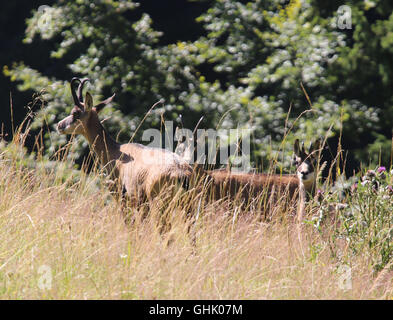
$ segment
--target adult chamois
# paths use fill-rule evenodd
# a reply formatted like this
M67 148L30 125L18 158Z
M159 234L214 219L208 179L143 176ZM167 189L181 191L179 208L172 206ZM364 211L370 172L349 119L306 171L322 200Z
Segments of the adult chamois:
M116 188L121 188L120 191L127 194L133 203L140 203L147 198L150 201L162 190L163 186L174 185L181 185L184 181L188 180L192 173L192 168L186 161L176 154L164 149L148 147L137 143L120 144L110 137L102 125L99 119L98 114L107 104L111 103L115 95L93 106L93 100L90 93L86 91L85 100L83 100L83 86L89 79L85 78L83 79L73 78L70 83L71 91L74 103L71 114L59 122L57 126L58 132L68 134L81 134L88 140L90 147L97 155L102 165L110 175ZM78 89L74 91L74 84L79 83Z

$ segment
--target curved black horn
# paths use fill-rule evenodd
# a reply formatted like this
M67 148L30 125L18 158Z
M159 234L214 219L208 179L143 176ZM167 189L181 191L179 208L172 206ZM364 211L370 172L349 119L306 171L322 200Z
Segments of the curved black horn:
M70 86L72 95L74 102L74 104L83 109L83 107L80 102L73 87L74 87L74 83L79 82L81 82L81 80L75 77L70 81Z
M80 82L78 89L78 98L80 103L83 103L83 87L86 82L90 80L87 78L83 78L85 79L79 80Z

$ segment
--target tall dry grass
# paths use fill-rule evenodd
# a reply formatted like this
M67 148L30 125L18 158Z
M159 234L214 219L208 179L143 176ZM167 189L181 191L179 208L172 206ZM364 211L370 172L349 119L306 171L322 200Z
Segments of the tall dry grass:
M311 225L305 224L299 229L291 215L293 208L276 205L272 219L263 219L259 213L234 204L228 205L221 201L200 201L199 192L209 192L201 183L186 192L176 194L175 198L160 209L150 209L147 204L137 208L124 208L118 198L105 187L102 174L97 168L88 174L67 169L66 150L51 164L39 156L33 157L23 153L23 139L27 130L22 134L21 129L16 131L12 142L0 148L0 299L369 299L385 299L393 297L391 274L388 267L376 274L371 267L367 251L354 255L345 240L332 240L335 227L327 222L318 230ZM131 223L125 221L125 214L133 218ZM309 205L307 214L312 215L313 210Z
M328 227L325 233L316 232L312 226L303 226L301 238L292 219L276 219L265 221L237 212L234 208L217 212L217 208L223 208L223 204L213 203L200 206L196 202L191 210L199 211L198 219L190 232L185 210L187 195L182 196L167 207L168 218L171 226L168 232L160 233L158 212L150 212L145 219L135 219L134 224L125 224L121 205L105 187L96 187L94 180L100 178L93 172L90 176L82 175L76 183L71 179L63 181L58 177L56 168L49 170L27 169L3 154L0 158L0 298L5 299L340 299L391 298L393 293L388 271L376 277L368 265L366 256L348 254L344 245L340 250L351 270L352 288L343 288L340 259L331 255ZM131 214L138 217L145 208L131 208Z

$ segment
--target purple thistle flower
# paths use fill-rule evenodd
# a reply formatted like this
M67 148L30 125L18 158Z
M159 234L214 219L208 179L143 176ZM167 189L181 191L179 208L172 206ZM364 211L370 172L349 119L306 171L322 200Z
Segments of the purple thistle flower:
M386 170L387 169L383 166L382 166L378 168L377 171L379 174L385 172Z

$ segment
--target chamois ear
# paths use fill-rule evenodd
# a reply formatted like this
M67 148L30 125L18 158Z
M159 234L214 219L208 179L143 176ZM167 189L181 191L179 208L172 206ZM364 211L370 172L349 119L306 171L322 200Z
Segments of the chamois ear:
M318 139L310 145L309 152L310 155L312 152L314 157L318 157L320 148L321 148L322 143L322 139L320 138Z
M94 106L94 110L95 109L97 113L101 111L107 104L111 103L115 96L115 94L112 95L112 96L101 102Z
M88 92L86 92L84 107L85 111L90 111L93 105L93 99L90 93Z
M294 151L295 155L300 156L301 152L300 150L299 139L296 139L294 145Z
M306 156L306 153L304 145L304 140L302 143L301 150L301 154L304 156Z

